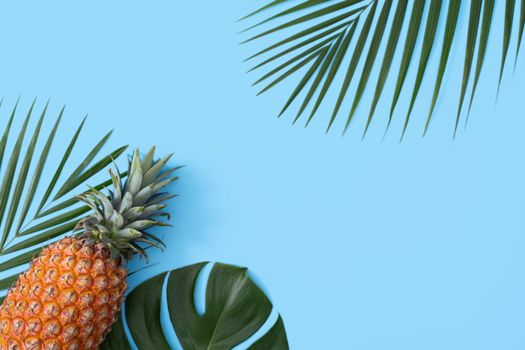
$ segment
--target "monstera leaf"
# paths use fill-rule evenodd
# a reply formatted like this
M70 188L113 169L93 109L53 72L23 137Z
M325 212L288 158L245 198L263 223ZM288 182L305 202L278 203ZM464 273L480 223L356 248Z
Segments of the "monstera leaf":
M424 134L431 120L442 85L453 43L460 40L466 43L462 58L463 72L454 129L456 133L465 103L470 111L486 54L489 35L492 31L503 31L503 42L498 44L498 53L501 57L499 76L500 83L508 60L512 32L517 33L517 48L513 60L517 60L525 24L525 1L506 0L503 27L498 29L492 26L495 0L448 1L436 0L397 1L387 0L267 0L264 6L244 18L256 22L245 30L253 33L244 42L258 41L265 39L271 42L248 58L249 62L258 60L251 70L265 70L255 84L266 83L259 93L263 93L294 74L300 75L296 88L292 91L281 112L282 115L300 95L304 96L295 115L294 124L304 114L308 115L305 123L308 125L327 96L330 89L336 91L336 98L327 122L329 130L337 116L341 114L346 118L344 130L348 128L362 99L366 86L371 84L374 91L364 133L370 126L387 80L391 76L395 82L395 90L390 101L389 127L404 86L409 85L407 74L410 65L417 65L417 74L407 91L410 98L408 110L400 112L403 122L402 136L406 130L424 77L429 75L428 69L429 57L434 50L440 58L437 70L431 77L434 87L425 120ZM465 17L468 21L468 34L462 36L457 21ZM351 103L350 111L341 111L342 104L347 98ZM394 67L393 60L396 52L401 52L401 63ZM379 68L378 80L372 81L372 70L377 64ZM415 52L418 39L422 41L421 51ZM379 53L382 42L386 46L382 58ZM443 16L445 25L442 30L438 25ZM407 35L400 35L405 24L407 28ZM357 82L355 90L349 89L353 81ZM470 97L466 92L470 84ZM462 4L467 11L460 11Z
M28 130L34 111L35 101L30 107L19 128L14 125L17 118L17 102L3 126L4 130L0 138L0 293L4 293L16 280L19 272L40 250L42 246L71 231L81 217L91 209L78 203L76 196L87 189L86 184L126 150L127 146L120 147L102 157L97 156L110 137L111 131L103 136L82 159L76 149L77 141L84 125L85 118L71 136L59 128L65 109L61 109L48 135L41 135L44 122L47 113L48 105L43 108L31 134ZM53 143L58 133L61 143L68 146L61 149L53 149ZM49 159L50 152L62 155L57 164L53 164ZM111 180L98 184L89 184L100 189L111 184ZM50 176L42 176L47 168L51 170ZM66 172L71 162L73 167L72 172ZM19 129L17 135L12 135L15 128Z
M272 304L265 294L248 275L247 269L218 263L212 265L204 262L158 275L140 285L130 293L125 302L124 321L121 317L102 346L103 350L122 350L136 348L143 350L155 349L214 350L246 349L255 350L286 350L288 346L284 325L279 315L272 326ZM200 290L205 291L205 305L201 311L195 302ZM263 325L268 326L267 332L261 332ZM205 287L199 288L199 283L205 283ZM129 326L129 337L126 331ZM167 318L169 322L161 322Z

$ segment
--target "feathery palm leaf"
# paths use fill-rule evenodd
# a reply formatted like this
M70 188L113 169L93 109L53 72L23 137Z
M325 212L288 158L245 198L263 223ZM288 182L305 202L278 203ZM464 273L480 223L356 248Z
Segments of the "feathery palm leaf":
M48 105L44 107L31 134L29 130L31 118L34 114L35 101L25 115L21 128L16 136L12 125L16 119L18 102L11 111L0 140L0 292L4 293L17 278L19 269L28 263L34 255L38 254L43 245L72 230L78 221L91 208L79 204L76 196L85 189L78 189L82 184L91 179L125 151L127 146L120 147L101 157L97 157L101 150L111 136L111 132L103 136L71 174L66 174L64 170L70 163L75 163L77 141L85 122L85 118L70 138L58 164L49 163L49 156L61 122L64 110L60 111L49 134L41 136L42 126L47 113ZM110 179L94 187L101 189L111 184ZM46 168L53 170L49 179L43 175ZM9 142L12 137L14 145L10 146Z
M365 135L373 119L378 103L383 94L384 87L389 76L396 82L392 99L387 129L390 125L403 88L410 83L406 80L409 64L417 64L417 73L410 92L410 100L408 111L404 112L403 136L408 126L413 109L424 78L428 70L429 57L433 51L438 50L439 64L424 130L426 133L436 106L449 60L449 56L453 42L459 40L458 17L462 16L461 5L465 6L464 14L468 17L468 31L463 63L463 74L454 132L456 133L463 112L464 102L469 103L465 120L466 124L485 58L489 33L493 30L492 23L495 0L449 1L435 0L413 1L410 7L407 0L392 1L388 0L273 0L242 19L260 18L264 12L271 13L244 31L259 31L246 39L243 43L280 36L274 43L250 56L246 61L261 60L250 71L268 69L254 85L266 82L259 94L268 90L300 70L305 73L286 102L279 116L283 114L300 95L303 90L307 91L294 119L295 124L310 106L309 115L304 124L308 125L326 98L330 88L338 92L328 123L327 132L338 115L345 113L341 111L342 104L348 97L351 101L350 111L346 112L345 132L349 126L363 98L365 87L373 84L373 95L365 128ZM514 25L518 26L516 58L519 52L525 24L525 0L518 6L515 0L506 0L499 77L500 84L508 54ZM396 73L391 67L396 52L401 52L401 62ZM377 63L380 74L375 82L371 82L371 71ZM351 97L349 93L350 85L356 79L357 86ZM446 22L442 33L438 26L441 16ZM423 40L420 53L415 53L418 39ZM384 41L386 46L381 58L378 51ZM400 35L405 24L409 27L405 36ZM514 21L516 8L519 7L519 21ZM339 73L342 79L341 86L335 78ZM472 86L470 96L466 97L468 86ZM360 74L355 74L361 62L362 66Z

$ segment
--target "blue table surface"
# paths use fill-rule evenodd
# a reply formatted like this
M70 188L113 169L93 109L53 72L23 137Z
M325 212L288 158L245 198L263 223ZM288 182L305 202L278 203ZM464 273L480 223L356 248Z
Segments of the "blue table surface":
M292 113L277 119L276 115L297 81L297 76L259 98L251 85L258 75L244 73L251 67L242 60L270 41L240 46L244 24L235 21L264 2L260 1L92 1L83 3L60 1L21 1L2 3L0 23L1 40L0 93L5 96L1 124L19 94L24 108L38 95L38 107L51 97L51 111L55 113L67 103L62 132L68 136L86 113L90 113L80 145L87 150L104 131L116 129L109 146L127 144L144 150L156 144L159 154L176 153L172 165L186 164L173 190L181 195L170 204L175 227L162 231L169 249L151 254L152 267L131 278L132 286L159 272L201 261L217 261L247 266L262 283L284 319L292 349L508 350L525 348L525 153L523 93L525 84L525 49L521 53L514 73L514 57L509 60L496 104L496 96L503 28L504 2L497 2L487 57L467 129L461 128L454 141L452 135L463 64L465 39L457 41L452 49L451 64L428 136L421 136L440 55L434 53L404 142L399 143L403 112L408 107L410 86L404 90L395 120L387 137L382 141L395 81L389 80L366 140L360 138L368 112L368 102L361 105L349 132L341 138L342 117L330 134L323 133L331 106L325 103L309 128L291 124ZM461 35L466 36L467 22L464 15L459 24ZM408 78L413 80L417 66L411 65ZM369 101L374 89L368 88L363 99ZM513 39L509 55L514 56L516 43ZM396 55L393 66L399 65L400 53Z

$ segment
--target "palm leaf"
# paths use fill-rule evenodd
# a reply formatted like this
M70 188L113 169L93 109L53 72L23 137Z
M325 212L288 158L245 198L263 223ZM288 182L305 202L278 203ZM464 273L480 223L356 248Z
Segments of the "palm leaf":
M298 120L320 85L320 84L328 72L328 70L333 63L337 53L340 51L340 48L343 41L343 36L339 34L339 38L337 40L324 57L323 55L322 65L317 74L314 81L311 86L300 108L294 121L294 123ZM279 115L282 115L289 104L288 102Z
M525 26L525 0L521 0L520 13L520 20L518 32L518 41L516 55L516 60L517 60L520 50L523 33Z
M430 106L424 131L424 135L428 131L428 127L437 102L438 95L441 88L442 83L454 37L456 30L461 2L460 0L451 0L448 10L445 33L443 39L442 49L438 71L434 88L431 105ZM485 57L483 55L479 55L477 59ZM481 69L481 64L477 66ZM472 98L474 94L474 90L473 88Z
M401 137L403 137L406 131L411 113L413 109L417 95L421 86L428 62L435 38L437 27L442 6L442 0L431 0L428 17L424 34L421 54L413 91L408 111L405 120Z
M344 38L331 65L329 71L322 87L320 91L314 106L306 123L307 126L311 120L320 106L324 98L338 71L345 56L346 52L355 32L356 24L354 23L346 33ZM306 108L306 104L303 109Z
M512 31L514 14L515 10L515 0L506 0L505 13L504 28L504 32L502 52L502 56L500 70L499 80L498 84L500 85L507 56L510 43L511 35Z
M457 130L463 111L463 104L467 99L468 107L465 123L468 119L484 63L490 34L494 29L492 22L495 0L450 1L434 0L412 1L411 9L407 9L408 1L372 0L275 0L268 1L241 20L254 22L241 33L248 35L243 44L265 40L268 44L249 57L249 61L257 60L249 72L262 72L263 80L285 68L292 67L262 91L272 89L284 80L300 75L297 86L291 93L279 115L291 109L294 102L299 103L293 123L311 106L306 125L318 114L321 103L328 100L330 91L334 91L332 112L327 122L329 131L338 116L344 114L343 103L348 99L352 101L344 126L345 131L356 114L357 108L364 101L365 91L371 84L373 95L368 107L365 134L375 115L389 76L396 81L387 124L388 129L394 116L403 88L407 88L408 69L412 65L417 67L417 73L407 92L410 97L407 111L399 111L404 117L401 134L405 134L429 67L429 61L432 54L439 56L439 64L433 85L433 91L422 134L426 134L440 94L452 47L462 41L467 44L463 56L463 76L461 80L454 134ZM525 25L525 0L518 5L515 0L506 0L502 42L499 83L502 79L513 32L517 26L517 59ZM468 17L468 29L466 37L459 34L458 20L461 16ZM402 56L396 73L391 71L397 52ZM438 26L441 17L446 17L446 24L443 29ZM376 59L383 46L385 47L382 60ZM422 41L421 50L416 53L416 43ZM407 35L400 35L406 23ZM514 21L515 12L519 12L519 20ZM375 67L379 73L376 79L373 73ZM462 4L469 11L460 11ZM355 90L351 87L355 80ZM466 97L470 86L470 96Z
M375 28L364 64L363 70L361 76L354 98L349 117L348 117L345 125L344 132L346 131L354 115L358 105L361 99L370 76L374 62L376 58L379 48L386 26L390 10L392 7L392 0L385 0Z
M394 18L391 32L387 44L377 84L365 129L365 135L371 122L381 95L388 76L395 51L395 49L399 39L407 8L408 0L400 0L398 3Z
M481 27L480 39L478 49L478 53L475 73L474 78L472 91L469 106L469 112L472 105L472 103L477 86L487 47L490 30L492 23L493 13L495 2L495 0L485 0L483 8L483 15Z
M134 348L166 350L172 349L215 350L233 349L242 344L240 348L254 350L285 350L289 348L283 322L280 316L272 312L273 307L269 299L250 277L246 268L217 263L213 264L203 262L158 275L146 281L133 290L126 299L124 311L101 347L102 350L118 349L122 350ZM204 295L204 306L196 306L196 295ZM162 313L167 313L170 322L161 323ZM131 338L125 333L128 327Z
M470 12L467 38L464 63L462 84L457 113L454 131L454 135L456 134L458 127L465 95L470 77L472 63L476 46L476 40L478 33L479 22L480 24L482 1L480 0L473 0L470 4Z
M332 115L328 124L327 131L331 128L332 123L333 123L345 97L355 72L365 45L373 20L377 6L376 7L377 3L374 3L370 9L366 18L365 22L355 46L353 54L348 66L342 88L340 92L335 106ZM356 26L359 19L356 19Z
M68 145L58 166L51 163L49 156L63 116L64 108L59 112L48 135L42 135L44 123L48 113L48 103L42 110L34 128L30 131L32 117L34 113L35 102L34 100L22 121L20 129L16 135L12 123L16 121L18 101L11 112L0 141L0 166L5 153L10 155L4 169L0 167L0 293L4 293L16 279L18 270L29 262L40 250L43 245L72 230L81 216L89 210L88 206L80 205L76 199L76 195L86 190L80 186L91 181L104 168L125 151L126 147L120 147L106 155L99 156L102 146L109 136L103 138L103 142L94 146L85 159L66 179L61 181L65 170L79 154L75 145L85 121L83 121L67 143ZM112 183L111 180L96 184L96 188L102 188ZM62 183L57 193L53 195L56 185ZM11 138L13 138L13 145L9 147ZM50 171L49 180L47 175L46 170Z
M402 89L404 85L409 66L413 56L421 24L423 17L423 13L425 5L425 1L414 1L411 13L411 17L405 42L402 57L401 63L397 79L393 100L391 104L389 119L387 129L390 124Z

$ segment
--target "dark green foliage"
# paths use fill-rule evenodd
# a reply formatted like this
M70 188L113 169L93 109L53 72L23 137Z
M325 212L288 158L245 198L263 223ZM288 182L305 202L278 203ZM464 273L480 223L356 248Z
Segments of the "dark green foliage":
M0 140L0 272L2 277L0 281L0 290L4 291L16 281L17 273L11 270L27 264L31 258L39 253L42 246L62 235L71 232L79 219L89 211L89 207L80 204L75 196L85 191L88 183L96 188L101 189L111 184L111 180L98 184L89 183L93 177L98 174L125 151L127 146L120 147L104 156L97 156L110 137L111 133L105 134L70 175L63 171L69 163L75 164L81 152L76 150L77 141L86 120L84 119L72 136L59 129L64 109L55 117L53 126L48 135L42 135L42 127L46 117L48 106L44 107L33 130L29 130L34 112L34 101L22 120L19 132L15 132L15 121L18 121L17 102L5 123L3 134ZM54 164L48 160L51 150L62 155L59 164ZM67 145L66 149L52 146L60 134L60 143ZM51 171L52 176L43 176L45 170ZM14 144L9 147L11 138Z
M242 43L265 39L271 41L280 36L275 42L251 56L248 60L262 59L250 71L268 69L256 83L274 77L273 81L258 93L264 92L301 70L303 76L282 109L281 114L290 108L293 101L298 99L302 90L308 91L300 102L294 123L311 107L307 125L318 111L321 102L327 99L329 89L334 90L336 97L328 123L327 132L341 111L342 103L348 99L352 102L343 130L348 128L362 99L365 89L371 84L374 92L369 110L365 128L366 133L376 113L376 109L389 76L396 81L387 128L390 124L400 96L405 84L409 65L417 66L416 78L408 93L411 97L408 111L404 112L403 135L408 127L413 108L427 71L430 56L435 51L440 58L437 76L426 77L434 80L434 88L424 129L426 134L440 93L452 46L455 40L466 40L466 46L463 59L463 72L454 135L458 127L467 91L471 87L466 116L467 120L483 66L489 34L493 30L492 19L495 4L494 0L452 1L430 0L413 1L409 9L408 1L372 0L307 0L285 1L268 1L270 2L242 19L264 18L244 31L255 32ZM503 42L501 49L500 82L504 73L504 69L514 26L518 26L518 41L516 58L519 51L525 20L525 1L521 1L518 6L514 0L506 0L503 33ZM458 16L468 16L468 36L460 37L458 27ZM392 63L397 52L401 53L401 64L393 70ZM375 65L379 65L379 76L373 82L371 73ZM421 53L415 55L415 45L419 38L422 43ZM446 15L446 27L440 32L438 23ZM385 47L382 59L377 59L381 46ZM354 79L356 83L355 91L349 88ZM400 35L405 24L407 29L406 35ZM514 20L515 12L519 12L519 20ZM275 68L275 62L284 61ZM459 11L462 5L466 11ZM345 59L350 63L342 64ZM341 80L334 79L339 75Z
M224 264L214 264L206 285L205 311L202 315L197 312L194 299L195 287L199 274L208 263L200 263L171 271L166 281L167 272L160 274L144 282L131 292L126 301L126 319L132 338L139 349L170 350L168 340L162 329L161 322L161 305L164 301L167 306L170 321L183 349L188 350L229 350L249 338L265 323L272 310L272 304L265 294L249 277L247 269ZM285 350L289 348L283 322L280 316L277 321L267 333L250 346L249 350ZM120 318L113 330L100 349L130 349L122 320ZM166 282L166 294L163 294L163 287Z

